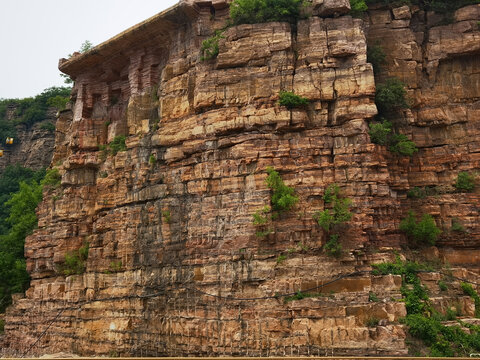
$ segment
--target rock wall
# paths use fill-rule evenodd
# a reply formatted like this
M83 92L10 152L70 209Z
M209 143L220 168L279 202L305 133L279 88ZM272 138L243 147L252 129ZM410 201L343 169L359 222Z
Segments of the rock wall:
M397 77L407 85L411 106L396 123L416 143L420 150L410 163L389 166L393 181L392 186L400 194L403 208L412 208L420 212L433 214L441 228L449 229L453 218L460 219L470 234L459 236L445 232L440 242L440 250L450 264L475 266L478 270L478 246L480 237L478 220L479 208L479 193L456 193L454 186L458 173L464 171L475 173L480 167L480 144L478 135L480 118L480 68L479 17L480 5L471 5L458 10L454 16L455 22L447 25L436 25L443 20L441 16L432 12L425 12L415 7L403 7L391 10L379 9L369 11L368 43L372 46L379 45L385 50L387 63L377 80L381 81L389 77ZM437 195L414 201L404 198L404 191L415 186L435 188Z
M456 24L438 27L429 24L426 15L411 9L375 10L369 13L369 25L346 14L348 1L314 1L315 16L299 21L295 31L285 22L230 27L222 36L218 58L201 63L199 53L202 41L225 24L228 14L227 4L220 1L183 2L81 56L60 64L60 68L75 79L73 112L63 112L57 124L55 162L62 161L62 188L46 193L38 210L40 227L26 241L27 268L32 277L30 290L8 310L4 347L32 354L64 351L87 355L175 356L184 355L406 355L405 328L397 320L406 314L404 303L394 300L400 298L401 276L372 276L370 263L395 259L394 251L407 242L397 227L409 208L432 213L440 227L448 228L454 215L460 217L468 232L454 237L447 234L429 253L449 259L456 275L478 281L478 263L474 256L480 248L479 195L450 193L459 170L478 169L478 55L472 40L480 34L474 20L462 18L479 7L459 10ZM388 54L388 73L406 80L414 104L399 121L402 130L416 141L421 150L411 159L397 156L370 142L367 123L376 114L374 73L366 58L366 44L380 39ZM354 217L340 236L345 253L337 260L321 250L327 239L312 217L325 206L322 196L328 184L336 183L353 202ZM264 182L268 165L275 167L300 198L296 208L275 221L274 233L265 238L257 237L251 214L270 203L270 191ZM64 276L60 270L66 254L89 242L85 274ZM288 89L311 100L307 109L289 110L278 105L278 93ZM413 201L405 196L410 186L445 186L445 193ZM125 134L127 151L111 155L98 148ZM285 303L282 296L311 289L324 295ZM470 298L455 294L464 314L473 315L474 307ZM452 299L444 295L435 301L438 309L445 309ZM424 277L434 293L439 274ZM382 301L369 302L369 292L374 292ZM380 319L376 327L367 326L372 318ZM456 48L448 47L452 37Z
M46 122L56 123L55 112L53 109L47 115L45 122L34 124L31 128L24 125L18 125L16 129L17 135L12 145L1 144L5 154L0 159L0 173L7 166L13 164L20 164L21 166L37 170L48 167L51 162L55 145L55 132L41 128L42 124ZM14 117L14 109L9 110L9 116Z

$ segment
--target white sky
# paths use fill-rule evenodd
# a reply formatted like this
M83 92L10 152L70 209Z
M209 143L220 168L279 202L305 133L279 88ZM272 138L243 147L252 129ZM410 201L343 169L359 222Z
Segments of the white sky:
M175 4L179 0L0 0L0 98L20 98L34 96L42 92L45 88L65 85L58 69L58 60L79 49L82 43L87 39L96 45Z

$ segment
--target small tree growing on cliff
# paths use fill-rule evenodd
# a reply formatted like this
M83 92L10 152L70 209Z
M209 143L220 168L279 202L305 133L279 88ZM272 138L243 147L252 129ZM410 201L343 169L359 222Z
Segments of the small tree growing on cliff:
M423 214L420 221L416 221L416 215L413 211L409 211L407 217L402 220L400 224L400 230L404 232L410 240L412 245L416 246L431 245L435 245L437 239L441 231L436 225L434 219L430 214Z
M266 172L267 170L268 175L265 182L272 192L271 197L271 206L264 206L263 209L259 210L253 214L253 223L257 228L257 236L263 237L273 232L271 226L271 222L279 218L280 215L292 209L297 203L299 199L295 194L295 190L293 188L286 185L283 180L275 169L271 167L267 167Z
M325 249L329 255L337 257L341 255L342 251L342 247L339 241L339 236L338 232L341 226L343 226L346 222L350 221L353 215L350 211L350 208L352 203L351 199L342 196L339 186L336 184L330 184L325 191L323 198L325 204L331 204L331 209L326 209L322 211L317 211L314 216L314 218L318 223L320 227L324 230L328 237L328 241L325 245Z

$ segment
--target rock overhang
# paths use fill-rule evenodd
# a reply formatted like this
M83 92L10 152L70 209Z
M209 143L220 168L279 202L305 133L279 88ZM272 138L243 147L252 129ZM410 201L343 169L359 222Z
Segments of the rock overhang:
M80 74L86 69L95 67L105 62L105 61L137 47L144 47L150 43L163 41L168 44L172 32L179 26L190 22L198 16L198 6L196 2L181 0L181 1L167 9L135 25L84 53L77 53L68 59L60 58L58 66L59 70L75 79Z

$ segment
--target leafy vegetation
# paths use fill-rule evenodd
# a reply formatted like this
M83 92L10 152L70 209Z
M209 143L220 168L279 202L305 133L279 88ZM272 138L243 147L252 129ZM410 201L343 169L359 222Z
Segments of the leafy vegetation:
M51 189L55 189L59 187L61 182L61 176L59 172L58 168L54 167L46 171L45 177L41 180L40 184L44 187L47 187Z
M291 296L285 297L284 299L284 303L287 303L296 300L301 300L306 298L310 298L321 297L325 296L325 294L319 293L306 293L299 290L298 292Z
M416 215L413 211L409 211L407 217L402 220L400 224L400 230L405 232L412 244L416 246L427 245L434 245L441 231L442 230L438 229L433 218L430 214L424 214L419 222L416 219Z
M329 239L326 243L324 247L327 253L333 256L338 257L342 254L342 246L339 242L339 236L338 231L346 222L350 221L353 215L350 211L350 208L352 203L351 199L342 196L339 186L336 184L330 184L325 191L323 198L325 204L331 204L331 209L326 209L322 211L318 211L314 214L314 218L318 223L321 228L325 231Z
M57 96L51 97L47 100L47 105L55 108L59 111L64 110L69 100L69 96L55 95Z
M448 290L448 286L444 280L439 280L438 282L438 286L440 291L446 291Z
M49 122L44 122L46 123L42 123L40 126L41 129L51 132L54 132L55 130L55 125L53 123Z
M354 17L361 17L368 9L368 7L364 0L350 0L350 4L351 8L350 14Z
M429 298L427 288L421 284L420 280L416 273L421 270L428 270L428 268L424 265L413 262L402 262L398 257L395 263L373 264L374 271L378 274L391 274L402 275L402 286L401 290L407 311L407 315L404 321L408 328L411 335L422 340L425 345L429 348L429 356L467 356L471 353L480 351L480 327L464 323L459 321L461 325L451 326L445 326L440 322L444 320L453 320L458 312L447 311L446 315L439 314L433 307ZM473 297L476 293L472 287L462 285L462 287L467 294ZM469 327L468 332L463 330L462 327Z
M88 258L89 246L89 242L84 242L84 244L77 250L69 252L65 255L65 259L64 263L60 266L60 270L63 275L67 276L72 275L76 275L84 273L86 269L86 262Z
M265 182L271 191L271 206L266 205L261 209L252 214L253 220L253 224L257 227L256 236L259 237L264 237L274 232L270 225L273 221L279 218L280 215L292 209L298 203L298 198L295 194L295 190L292 188L287 186L277 171L271 167L267 167L266 172L267 170L268 175Z
M378 297L375 293L370 291L369 294L369 301L372 302L376 302L380 301Z
M466 231L464 227L460 222L458 218L454 217L452 220L452 224L450 230L454 232L459 232L461 233Z
M162 216L164 220L167 224L171 222L171 212L168 210L163 210L162 212Z
M468 295L474 300L475 306L475 315L476 317L480 317L480 297L471 284L462 282L464 283L461 283L461 287L464 293Z
M230 17L233 25L248 24L271 22L288 22L294 25L301 16L301 7L304 0L235 0L230 6Z
M304 106L308 105L309 100L305 98L295 94L293 92L289 92L281 91L279 95L279 104L286 107L290 110L296 108L304 107Z
M35 123L46 120L48 109L53 106L54 99L64 98L67 102L70 95L71 89L66 87L52 87L47 89L46 89L40 94L32 98L32 97L21 99L4 99L0 100L0 140L4 142L7 137L16 137L16 125L22 124L27 126L31 126ZM7 113L9 109L13 111L12 117L7 117Z
M209 60L213 59L217 57L219 53L219 39L224 38L223 34L224 30L216 30L214 35L208 38L202 42L201 51L201 56L200 60L203 61Z
M382 46L377 42L375 45L369 46L367 48L367 62L371 63L375 74L377 74L381 72L383 68L383 67L386 63L386 55L384 51ZM362 1L360 0L355 0L358 1Z
M120 260L116 261L111 261L109 265L109 271L114 272L118 272L122 270L122 261Z
M281 213L291 210L295 206L298 201L298 197L295 195L295 191L293 188L286 186L278 172L271 167L267 167L266 172L267 170L268 175L265 181L268 187L271 189L272 193L271 200L272 210Z
M0 313L11 303L11 294L25 291L28 286L29 278L25 268L24 251L24 245L25 237L29 235L37 225L37 219L35 210L42 197L42 186L38 183L44 175L44 171L37 172L17 166L8 166L0 178L0 197L2 201L0 205Z
M331 256L339 258L342 255L343 247L339 242L339 235L337 234L331 234L329 238L329 239L324 246L325 251Z
M108 145L99 145L99 149L101 152L101 157L104 161L109 154L114 155L116 155L118 152L122 152L127 150L126 143L126 136L122 135L119 135L114 138Z
M411 157L416 152L418 152L418 149L413 141L409 140L404 134L394 134L390 139L389 151L405 156Z
M470 192L474 190L475 186L475 176L467 172L460 172L457 177L457 180L455 184L455 188L460 192Z
M403 156L413 156L414 152L418 152L418 149L413 141L409 140L404 134L392 134L392 123L386 120L381 123L370 123L369 125L370 129L369 134L372 142L380 145L384 145L388 146L389 151L396 153Z
M367 319L365 324L368 328L372 328L377 326L380 320L378 318L374 317L371 317Z
M407 192L407 196L408 198L417 199L425 198L427 195L426 190L419 187L415 187L410 189Z
M156 164L157 160L155 155L153 154L152 153L149 157L149 163L152 167L153 166Z
M378 85L376 91L375 100L380 116L389 115L403 109L410 108L406 100L406 95L405 84L396 78L390 78L383 83Z
M109 145L110 150L112 154L112 155L116 155L119 152L125 151L127 150L126 143L126 137L123 135L119 135L118 137L117 135Z
M376 144L383 145L389 145L391 137L392 129L392 123L386 120L382 121L384 122L378 123L370 123L369 126L370 129L369 134L372 142Z

